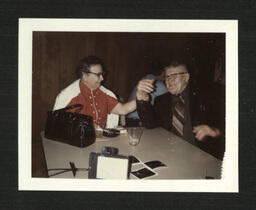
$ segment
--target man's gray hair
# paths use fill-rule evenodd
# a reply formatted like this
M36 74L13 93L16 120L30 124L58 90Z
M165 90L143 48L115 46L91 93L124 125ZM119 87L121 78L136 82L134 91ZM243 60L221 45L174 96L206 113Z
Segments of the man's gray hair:
M164 70L168 69L172 67L184 66L186 71L188 72L188 69L186 63L181 61L175 60L173 61L171 61L168 65L164 67Z

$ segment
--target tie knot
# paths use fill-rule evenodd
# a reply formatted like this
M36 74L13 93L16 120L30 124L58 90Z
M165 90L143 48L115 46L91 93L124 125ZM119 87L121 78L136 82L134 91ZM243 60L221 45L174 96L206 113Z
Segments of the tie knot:
M185 104L184 97L181 93L179 96L179 100L184 104Z
M178 103L179 102L183 102L181 103L185 104L184 97L182 94L177 95L173 96L173 100L174 104Z

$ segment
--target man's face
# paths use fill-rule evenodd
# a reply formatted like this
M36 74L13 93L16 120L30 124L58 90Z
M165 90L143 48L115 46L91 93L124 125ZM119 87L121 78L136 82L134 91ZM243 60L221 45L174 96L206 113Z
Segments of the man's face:
M101 83L103 80L104 79L102 74L103 72L102 66L99 64L95 64L97 65L92 65L90 68L90 73L83 73L82 79L81 79L83 83L87 85L89 89L94 90L100 87Z
M185 66L181 65L180 66L174 67L170 67L165 70L165 82L168 90L171 94L176 95L182 93L183 91L186 87L188 83L190 77L188 72L187 71Z

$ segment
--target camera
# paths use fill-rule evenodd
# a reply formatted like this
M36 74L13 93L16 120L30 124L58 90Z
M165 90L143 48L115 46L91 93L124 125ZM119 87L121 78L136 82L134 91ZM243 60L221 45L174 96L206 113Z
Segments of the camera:
M126 156L118 155L118 149L113 147L108 147L106 146L102 148L101 153L99 153L91 152L89 158L89 168L88 178L91 179L127 179L129 175L129 158Z

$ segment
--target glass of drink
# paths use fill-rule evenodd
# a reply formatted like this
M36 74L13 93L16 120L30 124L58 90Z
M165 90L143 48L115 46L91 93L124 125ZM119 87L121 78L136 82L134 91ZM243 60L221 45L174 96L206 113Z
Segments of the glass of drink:
M131 146L135 146L138 145L143 132L143 128L141 127L129 127L128 130L129 143Z

